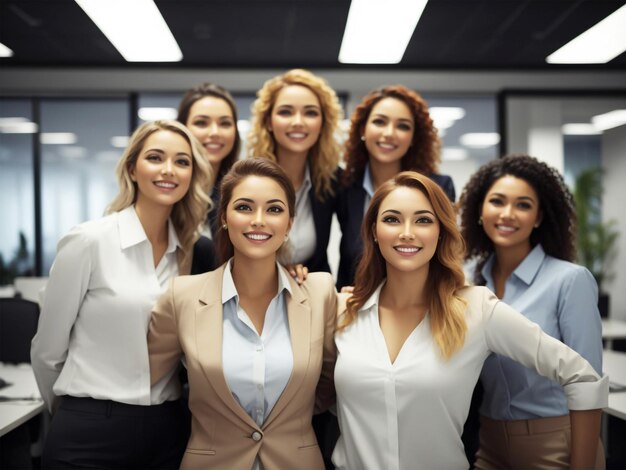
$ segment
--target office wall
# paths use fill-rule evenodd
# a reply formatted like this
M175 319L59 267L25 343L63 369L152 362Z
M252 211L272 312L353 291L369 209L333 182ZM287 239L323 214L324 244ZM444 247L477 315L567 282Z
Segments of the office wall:
M607 289L610 295L610 314L612 318L626 320L626 213L624 209L624 201L626 201L626 125L604 132L602 142L602 165L605 171L604 176L603 220L614 219L617 223L616 227L620 233L617 243L617 256L613 264L615 276L612 282L608 284Z

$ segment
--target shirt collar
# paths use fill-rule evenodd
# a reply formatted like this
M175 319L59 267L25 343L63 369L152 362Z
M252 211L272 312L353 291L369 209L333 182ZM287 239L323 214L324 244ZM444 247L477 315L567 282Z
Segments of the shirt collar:
M369 197L371 199L374 193L374 189L373 184L371 173L369 168L369 164L366 164L364 173L362 186L366 193Z
M135 209L134 204L117 213L119 231L121 248L125 249L148 240ZM177 247L182 248L172 222L168 219L168 245L165 253L171 253L175 251Z
M224 305L233 298L238 302L238 294L232 275L232 269L233 257L228 261L224 271L222 289L222 304ZM285 290L292 294L292 287L288 275L277 261L278 279L278 285L277 296Z
M537 244L515 270L512 274L528 285L530 285L538 272L546 256L541 244ZM489 284L493 285L493 280L491 275L493 264L495 260L495 254L491 254L481 271L481 275Z
M382 288L386 281L386 278L377 288L374 292L367 300L359 310L360 311L364 311L369 309L379 304L379 298Z
M303 197L301 196L307 194L312 186L312 184L310 174L310 170L308 165L306 165L305 168L305 173L302 185L301 186L297 191L296 194L296 200L298 201Z

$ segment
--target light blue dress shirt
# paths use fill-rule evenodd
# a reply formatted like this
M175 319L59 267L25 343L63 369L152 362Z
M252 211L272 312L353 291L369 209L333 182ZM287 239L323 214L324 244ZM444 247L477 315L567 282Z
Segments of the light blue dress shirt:
M540 244L533 249L506 281L503 301L511 306L539 325L548 334L560 340L583 356L601 376L602 374L602 327L597 305L598 293L596 281L588 270L581 266L546 255ZM485 361L481 375L484 393L480 414L496 420L516 420L560 416L569 414L566 397L561 386L512 360L498 355L493 354ZM490 290L494 290L494 283L491 275L494 259L492 254L481 271Z
M223 312L223 337L222 356L224 375L232 395L252 419L261 426L273 408L287 384L293 370L293 357L285 298L285 290L291 295L291 289L288 277L278 263L278 292L270 303L266 313L262 334L259 335L249 317L239 304L239 297L231 274L232 258L224 271L222 292Z

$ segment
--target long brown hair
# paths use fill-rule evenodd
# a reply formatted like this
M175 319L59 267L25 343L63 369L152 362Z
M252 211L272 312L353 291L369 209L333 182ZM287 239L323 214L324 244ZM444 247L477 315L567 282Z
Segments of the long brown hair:
M416 171L425 175L429 175L437 171L440 157L440 141L436 129L430 116L427 103L419 94L402 85L392 85L375 89L366 95L352 113L350 131L345 144L345 154L346 170L343 174L343 183L347 186L363 173L369 160L369 156L365 144L361 138L364 132L365 126L373 108L377 103L386 98L394 98L406 104L410 111L414 120L414 131L411 145L401 160L401 171Z
M287 200L287 206L290 218L295 218L295 190L289 178L281 167L276 163L267 159L254 157L247 159L237 161L223 178L220 187L220 195L217 218L219 225L216 235L216 248L219 264L222 264L232 257L234 253L234 248L227 231L222 225L226 217L227 208L231 201L233 192L236 186L242 182L246 177L255 176L271 178L284 190Z
M450 201L442 189L428 177L416 172L406 171L400 173L380 186L373 196L362 223L361 232L364 248L363 255L357 267L353 296L347 301L347 310L339 326L340 331L355 320L359 310L371 296L386 277L386 262L382 255L378 245L374 240L374 231L382 202L392 191L400 187L413 188L423 193L430 202L440 225L440 235L435 254L430 261L429 274L426 288L432 293L429 302L429 312L432 335L444 358L448 359L463 345L467 328L465 317L466 302L456 292L465 286L465 278L462 266L464 243L457 226L455 211Z

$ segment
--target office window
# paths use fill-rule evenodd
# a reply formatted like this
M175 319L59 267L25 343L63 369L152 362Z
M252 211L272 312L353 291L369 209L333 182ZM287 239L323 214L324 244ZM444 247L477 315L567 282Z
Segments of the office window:
M42 187L43 273L47 274L54 258L58 240L74 226L84 221L101 217L106 207L117 192L118 188L114 172L115 166L124 149L129 132L130 109L128 99L41 99L41 123L40 130L42 163L41 170Z
M0 99L0 184L2 196L0 198L0 212L2 219L0 226L0 285L10 284L15 276L33 274L34 264L34 198L33 165L33 134L36 130L36 126L32 121L32 110L30 100L16 99Z

